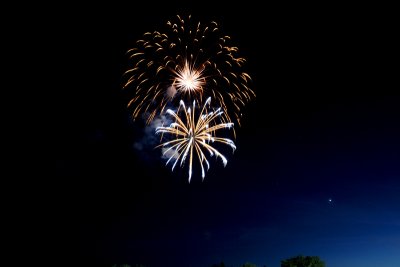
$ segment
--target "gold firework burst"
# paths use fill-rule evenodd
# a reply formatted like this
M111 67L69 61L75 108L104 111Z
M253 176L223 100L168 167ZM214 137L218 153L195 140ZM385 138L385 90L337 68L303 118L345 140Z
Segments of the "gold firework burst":
M238 47L231 45L231 37L222 34L217 23L213 21L207 24L193 23L190 16L184 20L178 15L176 21L168 21L165 30L145 33L142 39L137 41L134 47L127 51L130 67L124 74L125 80L122 88L131 88L128 106L133 109L133 119L143 116L148 124L158 115L162 114L168 105L177 104L180 100L189 101L195 100L200 103L211 96L224 112L220 119L224 122L236 121L240 125L241 112L246 103L256 95L249 86L251 80L250 75L243 71L243 66L246 60L238 55Z

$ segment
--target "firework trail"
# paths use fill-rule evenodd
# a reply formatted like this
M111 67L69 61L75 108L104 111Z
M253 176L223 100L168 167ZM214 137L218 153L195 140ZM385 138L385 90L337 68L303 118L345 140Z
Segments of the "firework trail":
M225 167L228 159L210 144L215 143L222 143L230 146L234 151L236 147L233 141L227 138L217 137L216 133L218 130L227 128L230 129L234 126L232 122L224 123L215 122L217 118L223 115L223 111L219 108L210 112L211 97L209 97L202 108L199 115L195 117L196 103L194 99L192 107L187 108L181 99L177 113L170 109L165 112L173 117L176 121L167 126L156 127L156 134L170 134L174 139L162 143L157 147L163 147L163 155L169 155L166 164L173 161L172 172L179 161L182 168L187 160L189 160L188 166L189 172L188 180L190 182L192 175L193 159L196 157L199 161L202 173L203 180L205 176L204 162L209 170L210 165L206 155L220 157ZM184 113L182 117L178 117L182 111Z
M222 34L217 23L213 21L208 24L192 23L191 18L183 19L178 15L175 21L167 21L165 31L161 32L157 31L144 33L142 40L136 41L135 47L126 51L129 58L130 68L122 75L126 78L123 84L123 88L132 88L133 93L128 106L133 109L133 119L143 115L148 124L158 115L163 113L168 105L178 105L179 100L188 101L196 100L199 104L210 97L222 108L223 113L219 118L221 122L236 122L240 126L241 109L248 101L255 97L255 93L248 87L251 80L250 76L241 69L246 61L244 58L237 56L238 48L230 44L230 37Z

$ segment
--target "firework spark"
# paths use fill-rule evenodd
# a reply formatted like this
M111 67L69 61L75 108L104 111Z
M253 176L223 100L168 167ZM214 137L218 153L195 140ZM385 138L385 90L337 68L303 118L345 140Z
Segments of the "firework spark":
M246 60L237 56L238 48L230 44L230 37L222 34L217 23L213 21L208 24L192 23L190 15L185 21L178 14L176 22L168 21L164 32L155 31L145 33L142 39L137 41L135 47L127 51L131 67L123 74L126 79L122 88L134 88L128 107L133 107L133 118L143 115L149 124L158 114L162 114L169 104L177 104L179 100L190 101L195 100L201 104L205 98L212 97L224 112L220 118L222 122L230 122L234 120L240 125L241 109L256 94L249 88L250 76L241 69Z
M224 113L220 108L213 111L209 111L211 100L210 96L206 101L197 119L195 113L196 108L194 99L192 108L190 107L187 108L181 99L179 108L177 113L170 109L166 112L176 120L168 126L156 127L156 134L170 134L176 138L162 143L157 147L163 147L163 155L168 155L167 166L169 162L174 161L172 168L173 171L179 160L181 168L189 157L188 167L189 171L189 183L192 176L193 158L197 157L199 161L202 173L203 180L205 176L204 162L207 166L207 171L210 166L205 154L209 154L221 158L223 165L226 166L227 160L225 156L221 154L218 150L211 145L211 143L222 143L230 146L234 151L236 147L233 141L227 138L216 137L216 131L227 128L230 129L233 127L233 123L217 123L214 121ZM182 118L178 115L182 109L184 115Z

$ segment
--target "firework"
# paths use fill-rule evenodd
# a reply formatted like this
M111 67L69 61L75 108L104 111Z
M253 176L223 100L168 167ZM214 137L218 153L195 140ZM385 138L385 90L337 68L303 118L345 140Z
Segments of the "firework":
M217 118L224 114L221 108L210 111L211 96L206 101L197 118L195 115L196 103L194 99L192 107L186 108L184 101L180 100L180 105L177 112L169 109L166 112L176 120L168 126L156 127L156 134L170 134L174 139L162 143L157 147L163 147L163 155L169 155L166 164L173 161L172 172L179 161L182 168L187 160L189 160L188 167L189 175L188 179L190 183L192 175L193 160L196 156L200 164L203 180L205 176L204 163L209 170L210 165L206 155L215 156L220 158L225 167L227 163L226 157L210 144L219 143L229 145L234 151L236 147L233 141L227 138L217 137L216 133L218 130L227 128L230 129L234 126L232 122L224 123L215 122ZM182 111L184 116L179 116Z
M238 48L231 45L230 37L222 34L217 23L213 21L207 24L197 23L192 23L191 18L183 19L178 15L175 21L167 21L165 30L161 32L157 31L144 33L142 40L136 41L135 47L126 51L129 58L130 67L124 74L125 79L122 88L132 88L132 96L128 106L133 109L133 119L143 115L148 124L158 115L162 114L168 105L177 105L180 100L189 101L195 100L199 103L211 96L223 110L223 114L220 118L221 122L230 122L234 121L240 124L241 108L256 94L249 88L250 76L241 69L246 61L243 57L237 56Z

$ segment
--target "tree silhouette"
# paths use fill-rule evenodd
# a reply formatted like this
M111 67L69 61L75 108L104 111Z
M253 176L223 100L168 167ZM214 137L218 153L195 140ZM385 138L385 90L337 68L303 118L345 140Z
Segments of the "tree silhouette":
M281 261L281 267L325 267L325 264L319 257L315 256L305 256L299 255L299 256L291 258L284 260Z

